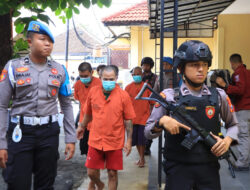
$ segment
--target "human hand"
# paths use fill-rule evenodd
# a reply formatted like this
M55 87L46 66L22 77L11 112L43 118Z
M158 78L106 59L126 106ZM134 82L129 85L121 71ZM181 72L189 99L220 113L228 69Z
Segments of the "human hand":
M127 157L131 152L132 146L132 139L128 139L123 149L126 154Z
M211 152L216 156L218 157L222 155L227 152L229 148L232 141L233 140L229 137L228 136L223 139L218 136L215 135L211 132L210 134L212 135L215 140L216 138L217 143L211 148Z
M81 127L81 124L79 124L76 132L77 136L78 141L79 140L82 139L84 134L85 128Z
M69 160L73 157L75 150L75 144L73 143L68 143L67 145L66 143L65 152L65 156L66 156L65 160Z
M180 128L182 128L189 131L191 130L191 128L183 124L172 118L168 116L164 116L159 120L159 124L165 128L163 129L166 129L170 134L175 135L180 133Z
M162 132L163 128L159 128L155 127L153 129L154 133L158 133Z
M223 78L219 77L217 77L215 81L217 85L218 84L220 86L224 88L226 85L226 83Z
M2 149L0 151L0 167L2 168L6 168L6 163L8 159L8 155L7 150L3 149Z

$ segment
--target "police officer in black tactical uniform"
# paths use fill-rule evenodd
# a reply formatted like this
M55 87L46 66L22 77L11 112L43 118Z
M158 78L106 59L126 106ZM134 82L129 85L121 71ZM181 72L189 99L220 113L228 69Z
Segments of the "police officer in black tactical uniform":
M153 73L151 72L153 71L151 71L154 66L154 62L152 58L150 57L144 57L141 61L141 65L143 72L142 77L142 81L146 82L151 85L152 89L154 87L156 79L157 79L157 75Z
M58 122L58 99L64 116L63 122L64 126L66 148L65 149L66 160L72 159L75 148L76 137L74 125L73 111L70 99L71 91L68 74L65 67L48 58L52 50L54 41L53 35L45 25L36 21L31 21L28 28L27 39L30 49L30 54L25 57L11 60L6 65L1 75L0 86L1 93L0 100L0 167L4 168L3 173L4 180L8 185L8 190L31 190L32 172L34 175L34 184L33 186L35 190L52 190L56 175L57 167L59 139L60 128ZM7 127L7 113L8 103L12 99L11 117L9 125Z
M143 57L141 61L141 66L143 71L142 76L142 80L143 82L147 82L153 89L155 84L155 83L157 80L157 75L153 73L151 71L154 66L154 62L152 58L150 57ZM153 141L149 139L146 140L146 145L144 153L146 154L144 155L150 155L151 153L151 152L150 148Z
M161 94L167 101L179 104L184 105L187 113L202 127L207 131L210 132L213 137L218 142L210 149L199 136L197 139L198 141L191 150L185 149L181 144L184 137L183 129L190 131L192 127L182 121L177 116L167 112L162 106L156 104L146 125L145 132L145 136L152 139L158 137L164 128L166 131L165 135L164 168L166 175L166 183L165 190L190 190L194 188L197 190L221 190L220 182L218 157L222 155L228 150L230 145L233 141L237 141L238 130L236 117L232 106L230 100L222 89L214 88L209 88L204 84L207 74L208 68L211 66L212 56L208 46L200 41L191 40L183 43L176 52L174 58L174 64L178 64L179 69L184 76L184 82L179 89L165 89ZM220 131L220 118L224 120L227 131L224 140L217 136Z

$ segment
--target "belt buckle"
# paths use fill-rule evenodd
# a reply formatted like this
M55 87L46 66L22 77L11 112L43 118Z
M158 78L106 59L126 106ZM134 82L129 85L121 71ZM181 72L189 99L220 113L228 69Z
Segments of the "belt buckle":
M33 120L33 125L40 125L40 120L41 122L40 118L36 117L34 117Z

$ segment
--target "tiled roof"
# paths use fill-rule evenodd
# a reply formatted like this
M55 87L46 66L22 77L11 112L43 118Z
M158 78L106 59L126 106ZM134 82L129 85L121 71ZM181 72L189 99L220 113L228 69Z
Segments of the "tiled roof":
M144 1L131 7L127 9L121 11L112 15L102 19L102 22L107 26L112 26L131 25L137 25L148 24L149 16L148 10L148 6L147 1Z
M69 32L69 54L80 53L92 53L93 50L88 48L83 45L77 37L75 33L74 29L70 29ZM65 50L66 38L66 32L63 33L59 35L55 38L55 42L53 50L53 54L64 54ZM94 45L99 46L101 45L100 41L96 39L92 36L86 31L81 28L77 27L77 30L80 36L90 44ZM105 49L104 51L106 51Z

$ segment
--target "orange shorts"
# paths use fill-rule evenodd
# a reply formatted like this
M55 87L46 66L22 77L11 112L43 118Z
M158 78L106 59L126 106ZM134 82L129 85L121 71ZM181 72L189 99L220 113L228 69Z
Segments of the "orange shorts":
M113 170L123 170L123 160L122 149L109 151L104 151L96 149L90 146L89 147L86 162L85 166L88 168L93 169L103 169L105 168Z

